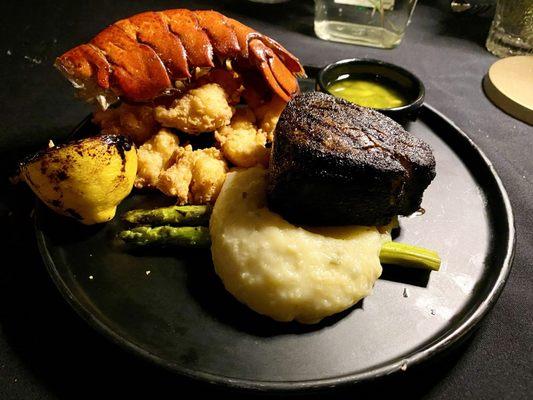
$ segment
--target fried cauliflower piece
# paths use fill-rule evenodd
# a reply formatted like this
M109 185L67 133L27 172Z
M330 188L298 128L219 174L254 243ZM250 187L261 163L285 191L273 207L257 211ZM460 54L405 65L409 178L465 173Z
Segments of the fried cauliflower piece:
M135 182L135 187L139 188L152 187L157 187L160 174L169 167L173 160L173 157L179 147L179 137L166 129L162 129L156 134L137 149L138 164L137 175Z
M159 106L155 108L155 119L164 126L176 128L190 134L196 134L213 131L230 123L234 110L228 103L228 96L222 87L215 83L210 83L188 91L185 95L180 98L176 99L170 108Z
M210 148L197 150L193 150L191 145L179 148L176 152L174 164L160 174L158 182L157 188L167 195L172 196L177 198L179 204L201 204L214 203L221 189L228 171L227 165L220 151L215 148Z
M220 143L222 152L226 158L233 164L239 167L251 167L257 165L268 166L269 151L266 147L266 134L256 128L255 124L256 120L252 111L246 107L237 110L232 119L230 125L221 128L215 132L215 138Z
M258 128L265 134L268 141L271 142L273 141L274 131L278 121L281 113L284 109L287 103L278 97L276 95L272 100L254 109L254 113L258 120Z
M240 76L235 71L219 68L211 68L208 73L200 77L197 81L198 86L204 85L210 83L216 83L222 87L227 95L228 101L230 105L234 105L240 102L241 95L244 90L243 82Z
M154 117L154 109L146 105L132 105L123 103L116 108L108 109L104 111L101 110L94 113L92 121L101 128L101 134L121 134L127 136L138 145L142 144L157 132L159 125Z
M135 188L156 188L169 196L177 198L179 204L201 204L214 203L220 191L228 169L226 162L218 149L212 148L193 150L190 144L184 147L180 146L178 136L163 128L137 150L138 164L137 176L135 182Z

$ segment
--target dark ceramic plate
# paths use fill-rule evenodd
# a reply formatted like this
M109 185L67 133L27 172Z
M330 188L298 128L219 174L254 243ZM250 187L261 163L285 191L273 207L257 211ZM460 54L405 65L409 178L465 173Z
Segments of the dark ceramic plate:
M428 105L422 107L419 119L410 125L409 130L432 145L437 162L437 177L425 193L423 202L424 214L400 220L401 232L398 240L438 250L443 260L441 271L432 273L386 266L373 294L352 308L315 326L276 322L253 312L233 299L224 289L214 272L208 251L177 251L128 253L113 239L121 224L118 218L104 225L87 227L57 216L40 204L36 214L36 233L43 258L55 283L68 302L90 325L126 349L180 374L229 386L266 390L272 389L293 390L337 385L385 375L420 362L447 348L470 332L496 301L510 270L515 240L512 210L506 193L492 165L471 140L449 120ZM165 203L161 196L135 193L119 206L118 215L129 209ZM78 129L76 135L92 129L87 119Z

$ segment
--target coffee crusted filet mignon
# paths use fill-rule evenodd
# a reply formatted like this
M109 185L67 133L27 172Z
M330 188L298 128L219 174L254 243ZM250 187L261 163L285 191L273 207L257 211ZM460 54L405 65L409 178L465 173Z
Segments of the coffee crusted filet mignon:
M268 193L269 207L293 223L308 225L386 225L395 215L409 215L419 209L424 191L435 176L435 160L429 145L405 131L399 124L378 112L320 92L309 92L300 95L290 101L281 115L276 127L270 162Z

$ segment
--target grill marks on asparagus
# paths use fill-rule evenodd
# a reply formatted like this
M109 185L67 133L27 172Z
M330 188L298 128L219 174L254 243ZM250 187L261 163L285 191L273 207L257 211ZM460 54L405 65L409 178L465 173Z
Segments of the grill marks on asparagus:
M184 226L189 225L194 226L198 225L206 227L209 223L212 207L207 205L187 205L185 206L173 206L151 209L142 209L130 210L123 215L122 219L129 224L134 225L165 225Z
M209 231L207 227L199 226L187 226L177 227L165 225L156 227L146 226L142 226L119 232L118 238L131 245L141 247L153 246L166 247L178 247L201 248L209 247L210 243Z

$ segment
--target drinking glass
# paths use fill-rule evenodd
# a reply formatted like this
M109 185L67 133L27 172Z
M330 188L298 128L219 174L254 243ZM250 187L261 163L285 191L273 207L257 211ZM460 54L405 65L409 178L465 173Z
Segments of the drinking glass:
M486 46L489 51L499 57L505 57L513 55L520 55L533 54L533 0L498 0L495 14L489 34L486 42Z
M418 0L315 0L315 32L319 38L328 40L384 48L391 48L396 46L401 42Z

